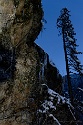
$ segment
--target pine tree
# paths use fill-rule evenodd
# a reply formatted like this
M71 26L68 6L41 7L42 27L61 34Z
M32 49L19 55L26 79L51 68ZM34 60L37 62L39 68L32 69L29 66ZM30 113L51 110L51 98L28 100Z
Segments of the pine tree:
M69 20L70 15L69 12L70 12L67 8L63 8L61 11L61 14L57 20L57 28L59 28L59 32L61 36L62 34L63 40L63 42L65 57L66 64L67 78L68 83L69 95L72 103L73 101L72 90L71 81L70 76L71 78L71 73L75 72L73 73L75 73L79 72L77 73L82 74L82 66L77 56L78 54L82 54L81 52L77 52L76 48L78 45L76 44L76 40L74 36L77 34L74 32L74 29L70 19Z

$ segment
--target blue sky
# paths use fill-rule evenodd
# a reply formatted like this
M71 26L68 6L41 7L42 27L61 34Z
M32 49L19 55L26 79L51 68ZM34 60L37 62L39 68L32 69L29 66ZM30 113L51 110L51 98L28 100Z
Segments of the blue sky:
M71 11L70 14L71 15L70 19L72 22L74 29L74 30L76 33L75 39L76 37L77 41L77 44L80 46L76 49L79 51L83 52L83 0L42 0L42 3L44 11L44 18L47 22L48 23L44 24L44 28L47 28L41 32L36 41L37 44L42 47L45 51L46 52L49 54L50 60L52 60L55 64L56 66L59 70L62 75L65 75L66 74L65 65L65 61L63 47L62 36L58 36L58 30L56 26L56 22L58 17L59 17L60 13L60 10L65 7L66 7ZM79 58L81 62L82 65L83 63L83 55L80 55Z

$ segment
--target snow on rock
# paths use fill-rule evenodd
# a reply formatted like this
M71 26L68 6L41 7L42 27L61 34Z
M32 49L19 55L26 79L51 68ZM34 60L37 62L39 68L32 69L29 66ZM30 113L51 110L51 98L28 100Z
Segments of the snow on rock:
M70 102L70 99L67 98L62 96L51 89L48 89L48 92L50 95L58 98L57 104L63 103L61 104L67 104L69 108L70 106L73 110L74 108Z
M56 119L54 114L52 113L55 112L56 112L57 106L61 104L61 105L64 104L62 105L67 104L69 108L70 107L72 110L73 108L73 107L70 102L70 100L65 97L64 97L52 90L53 89L48 88L48 86L44 84L41 84L47 87L48 96L42 103L38 111L39 113L46 114L49 116L47 117L52 117L54 121L57 121L55 122L59 125L61 125L57 119Z
M39 109L39 112L44 113L45 113L51 109L52 109L56 110L56 108L53 104L53 102L45 100L41 106L43 107L43 111L42 109Z
M66 103L71 106L70 100L65 97L62 96L51 89L48 88L48 92L50 96L51 95L53 97L59 98L58 99L57 104L58 104L62 102L63 104Z
M48 87L46 84L42 84L42 86L46 86L48 90L49 98L49 100L44 100L43 104L42 105L45 110L45 111L49 110L49 108L54 108L55 111L56 109L56 107L53 103L54 100L57 99L57 101L56 105L58 104L62 104L60 103L65 104L66 103L69 107L73 108L73 107L70 102L70 100L65 97L62 96L51 89L49 88ZM47 109L48 110L46 110L46 109Z
M78 87L78 91L79 90L83 92L83 89Z
M61 125L59 121L52 115L54 114L50 114L49 117L52 117L54 121L55 121L59 124L57 125Z

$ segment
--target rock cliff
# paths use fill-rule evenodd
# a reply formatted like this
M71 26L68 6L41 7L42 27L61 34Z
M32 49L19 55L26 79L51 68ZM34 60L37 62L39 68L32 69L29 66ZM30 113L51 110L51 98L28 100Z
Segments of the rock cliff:
M66 116L64 104L61 103L63 98L59 94L54 92L50 93L52 90L49 92L47 88L47 84L53 89L60 92L61 94L61 76L58 72L57 68L56 68L50 64L49 63L48 54L45 53L41 48L34 44L34 41L40 32L42 28L42 24L43 12L41 2L41 0L0 0L0 125L39 125L43 124L46 125L46 123L50 125L56 125L62 123L62 125L66 125L65 120L67 120L69 116ZM44 107L41 106L45 103L46 109L46 114L43 115L42 112ZM56 107L54 106L59 107L56 111L51 107ZM58 120L63 120L63 113L64 115L64 121L59 123ZM57 100L61 105L61 107L57 106ZM47 118L52 117L46 121L48 119L45 119L47 115L51 115ZM47 114L47 112L50 113L54 113L52 114ZM70 125L71 122L69 120L69 125ZM52 82L56 84L54 86ZM64 101L63 99L64 103L66 103L65 99ZM56 120L55 116L56 114L57 118ZM71 121L74 118L70 118ZM41 112L38 113L39 109ZM48 104L52 104L50 108L50 105ZM62 114L59 116L60 112ZM56 77L53 76L55 75ZM58 83L55 82L57 81Z
M1 79L4 75L5 79L5 80L0 81L0 125L31 125L34 118L34 114L37 107L36 104L36 99L34 100L33 96L35 96L33 92L35 89L37 85L37 76L36 72L38 61L38 55L33 43L36 38L41 30L42 26L42 22L43 13L42 9L41 0L0 0L0 58L0 71L2 76ZM8 76L7 74L9 74L9 78Z

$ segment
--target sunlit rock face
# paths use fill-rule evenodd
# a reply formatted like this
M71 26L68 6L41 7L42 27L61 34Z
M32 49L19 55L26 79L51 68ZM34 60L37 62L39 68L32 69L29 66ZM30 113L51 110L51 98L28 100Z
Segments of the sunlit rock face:
M12 24L15 17L16 8L15 7L12 0L0 0L0 33L1 33L3 28L8 27L10 27L8 26Z
M11 76L9 79L9 77L2 81L0 81L0 125L27 125L34 124L33 122L35 114L35 112L37 108L36 102L33 96L35 96L33 89L34 90L38 87L37 80L36 75L37 77L36 71L38 63L38 54L34 46L34 41L40 32L42 27L42 22L41 24L43 14L41 6L41 0L0 0L0 75L4 75L4 76L9 73L8 72L12 73L13 71L13 79ZM12 69L13 64L15 68Z
M3 44L7 44L6 45L8 46L8 42L10 46L12 44L14 46L20 42L21 42L22 38L24 38L25 35L29 40L28 40L29 42L31 38L31 42L32 40L33 42L39 33L42 27L42 23L41 22L43 14L42 12L41 5L41 0L35 0L35 3L34 0L19 0L21 1L17 0L0 0L0 38ZM2 38L4 34L4 38L5 36L7 40L3 43ZM35 29L35 33L34 31Z

